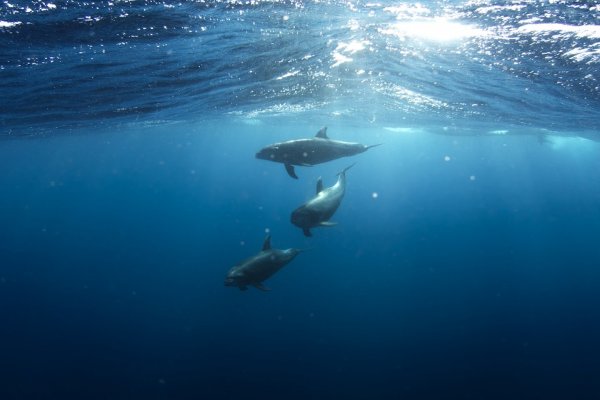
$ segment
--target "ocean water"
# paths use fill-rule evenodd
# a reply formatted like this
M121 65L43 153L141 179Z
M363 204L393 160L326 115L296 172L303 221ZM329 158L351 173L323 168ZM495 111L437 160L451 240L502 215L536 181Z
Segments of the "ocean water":
M0 6L0 399L600 399L600 82L600 7L590 1L266 1L6 1ZM296 167L299 180L290 179L281 164L255 159L255 152L270 143L312 136L325 125L332 139L383 145L356 156L310 167ZM224 287L223 281L229 268L260 250L265 234L271 234L273 247L307 249L265 284L271 292ZM311 239L290 223L290 212L313 195L318 176L330 187L339 171L351 164L345 198L333 218L336 227L315 229Z

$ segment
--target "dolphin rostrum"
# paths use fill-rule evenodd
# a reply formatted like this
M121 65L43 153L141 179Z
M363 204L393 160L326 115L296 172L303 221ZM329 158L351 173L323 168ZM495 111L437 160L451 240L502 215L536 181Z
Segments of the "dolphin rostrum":
M327 188L323 188L323 183L321 178L318 179L316 189L316 196L305 203L292 212L291 217L291 222L303 230L304 235L308 237L312 236L310 229L316 227L323 227L334 226L336 223L329 221L339 206L345 194L346 180L345 172L355 164L352 164L339 173L337 181L333 186Z
M261 283L273 275L290 262L302 251L294 248L284 250L271 248L271 236L267 235L264 240L262 250L257 254L243 261L229 270L224 282L225 286L235 286L242 290L247 290L247 286L251 285L262 291L266 291L270 290Z
M333 140L329 139L326 132L328 128L324 127L312 138L292 140L279 143L272 144L262 149L256 153L256 158L283 163L288 174L293 178L298 179L293 166L311 166L343 157L355 155L364 152L370 148L380 145L380 144L371 145Z

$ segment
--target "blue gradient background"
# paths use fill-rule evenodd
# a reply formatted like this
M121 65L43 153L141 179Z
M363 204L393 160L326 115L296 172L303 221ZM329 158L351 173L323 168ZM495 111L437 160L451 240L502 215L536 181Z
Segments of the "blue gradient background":
M589 400L600 399L600 163L599 6L593 2L514 0L375 2L336 0L179 1L149 0L99 2L67 0L24 2L0 2L0 400L234 399ZM257 150L270 143L312 136L325 125L332 139L383 145L356 156L308 168L298 167L299 180L290 179L281 165L253 158ZM267 231L275 247L308 249L266 283L272 292L242 291L222 285L230 267L259 251ZM290 212L313 195L319 175L329 187L339 171L353 163L344 200L334 216L336 227L316 229L310 239L289 222Z
M2 355L0 362L3 398L231 398L241 396L272 398L594 398L600 390L597 380L600 324L597 317L600 249L597 244L600 222L597 145L576 140L558 150L539 145L534 137L454 138L429 134L410 135L381 131L355 131L351 138L364 142L374 137L386 144L354 158L298 170L300 181L289 179L281 165L253 159L254 150L282 135L264 127L223 125L125 133L5 141L0 150L0 186L6 188L0 200L2 270L0 287ZM311 248L267 282L272 292L240 291L222 286L228 267L259 250L266 229L271 230L274 246ZM348 173L347 195L335 216L338 227L318 229L310 240L288 222L290 210L312 195L319 174L329 186L338 171L352 161L358 162ZM306 128L290 127L286 136L298 137ZM331 137L340 129L330 127Z

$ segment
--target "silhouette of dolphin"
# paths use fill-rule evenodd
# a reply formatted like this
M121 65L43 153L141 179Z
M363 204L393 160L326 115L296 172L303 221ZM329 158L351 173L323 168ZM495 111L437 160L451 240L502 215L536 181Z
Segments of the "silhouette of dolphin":
M352 164L339 173L337 181L333 186L327 188L323 188L323 183L321 178L318 179L316 189L316 196L305 203L292 212L291 217L291 222L303 230L304 235L308 237L312 236L310 229L316 227L327 227L336 225L336 223L329 221L341 203L345 193L346 181L345 172L355 164Z
M539 133L535 136L537 136L537 140L540 145L551 144L554 142L550 139L548 134L544 133Z
M283 250L271 248L271 236L267 235L264 240L262 250L257 254L243 261L229 270L224 281L225 286L233 286L237 287L241 290L247 290L247 286L251 285L262 291L270 291L261 283L265 280L269 278L294 259L302 250L293 248Z
M381 144L369 145L333 140L329 139L327 135L327 128L323 127L313 138L291 140L284 142L272 144L262 149L256 153L256 158L266 160L283 163L288 174L294 179L298 179L293 166L311 166L344 157L351 156L364 152L370 148L378 146Z

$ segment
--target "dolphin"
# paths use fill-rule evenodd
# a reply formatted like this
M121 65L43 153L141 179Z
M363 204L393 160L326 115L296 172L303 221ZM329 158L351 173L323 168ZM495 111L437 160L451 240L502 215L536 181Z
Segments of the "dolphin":
M537 140L540 145L551 144L553 144L553 141L550 139L548 134L542 132L537 134Z
M294 179L298 179L293 166L311 166L343 157L355 155L364 152L369 149L381 145L379 144L371 145L333 140L329 139L327 135L327 128L323 127L313 138L293 140L272 144L262 149L256 153L256 158L266 160L283 163L288 174Z
M303 230L304 235L308 237L312 236L310 229L316 227L327 227L336 225L336 223L329 221L341 203L345 193L346 181L345 172L355 164L353 164L338 173L337 182L332 186L324 189L322 179L319 177L316 188L316 196L305 203L292 212L291 217L291 222Z
M269 278L294 259L302 250L292 248L284 250L271 248L271 236L267 235L264 240L262 250L257 254L243 261L229 270L224 281L225 286L235 286L243 291L247 290L247 286L251 285L262 291L268 291L270 290L261 283Z

